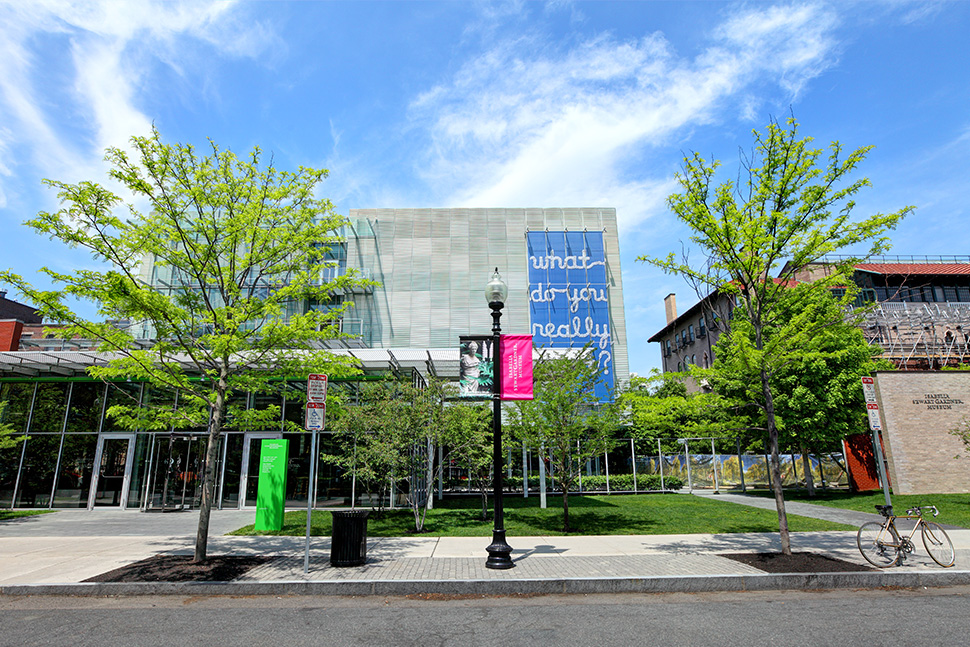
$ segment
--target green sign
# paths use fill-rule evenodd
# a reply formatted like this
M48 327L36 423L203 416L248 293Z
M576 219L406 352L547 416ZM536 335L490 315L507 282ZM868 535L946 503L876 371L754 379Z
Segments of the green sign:
M280 439L263 439L261 443L257 496L257 508L255 522L255 531L277 531L282 529L285 503L287 466L288 460L288 440Z

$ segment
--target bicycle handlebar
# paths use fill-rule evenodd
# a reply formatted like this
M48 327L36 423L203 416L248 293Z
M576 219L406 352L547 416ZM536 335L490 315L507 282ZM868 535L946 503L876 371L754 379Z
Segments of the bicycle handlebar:
M932 515L935 517L939 515L939 512L936 506L930 505L932 506L918 506L908 509L907 512L908 515L917 515L922 516L924 510L932 510Z
M939 515L939 511L934 505L928 506L917 506L906 510L906 515L915 515L922 516L924 510L932 510L932 515L935 517ZM889 517L893 516L893 507L890 505L887 506L879 505L874 506L878 512L885 517L889 518Z

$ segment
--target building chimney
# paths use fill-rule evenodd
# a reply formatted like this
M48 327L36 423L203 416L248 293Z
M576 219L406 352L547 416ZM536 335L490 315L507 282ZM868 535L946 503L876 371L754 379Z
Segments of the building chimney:
M24 324L20 321L11 319L0 321L0 352L16 351L19 350L21 336Z
M677 313L676 298L674 293L670 293L664 299L666 318L667 324L671 323L678 317Z

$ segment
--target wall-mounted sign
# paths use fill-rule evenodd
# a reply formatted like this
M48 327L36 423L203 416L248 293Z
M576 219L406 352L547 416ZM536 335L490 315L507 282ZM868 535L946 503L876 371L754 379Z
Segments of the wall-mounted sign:
M925 405L926 410L951 410L955 407L962 407L964 404L963 399L953 398L947 393L931 393L923 395L921 399L913 399L913 405Z
M863 377L861 378L865 402L868 403L876 403L876 395L874 383L874 378L870 377Z
M595 231L531 231L527 235L530 318L532 336L536 347L567 348L580 348L589 343L592 347L602 376L595 390L599 400L604 401L610 398L614 383L613 351L609 310L609 289L603 233Z

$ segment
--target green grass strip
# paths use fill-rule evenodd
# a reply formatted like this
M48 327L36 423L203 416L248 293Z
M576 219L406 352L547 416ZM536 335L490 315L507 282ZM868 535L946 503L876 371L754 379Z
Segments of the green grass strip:
M904 514L908 507L935 505L941 514L932 520L939 523L957 526L970 529L970 494L937 494L904 495L894 494L890 497L896 514ZM875 513L875 505L885 505L885 499L882 491L855 493L847 490L817 489L814 497L809 496L806 489L784 489L785 501L794 501L850 510ZM747 494L769 498L773 498L773 493L768 490L749 490Z
M569 501L571 535L636 535L777 532L778 522L776 512L683 494L648 494L644 495L570 496ZM505 497L505 527L508 536L563 536L561 497L549 496L547 509L540 509L538 498ZM463 498L434 503L436 507L427 513L425 528L426 536L451 536L490 537L492 530L491 520L481 520L480 498ZM414 535L414 520L410 509L387 510L380 519L372 515L368 522L368 535L376 537ZM304 536L306 523L306 511L293 511L285 513L283 530L277 532L257 533L251 524L228 534ZM789 527L794 532L840 530L854 530L851 526L789 514ZM315 510L311 519L311 535L328 537L331 533L331 516L328 511Z
M0 521L5 521L20 518L50 513L55 512L52 510L0 510Z

